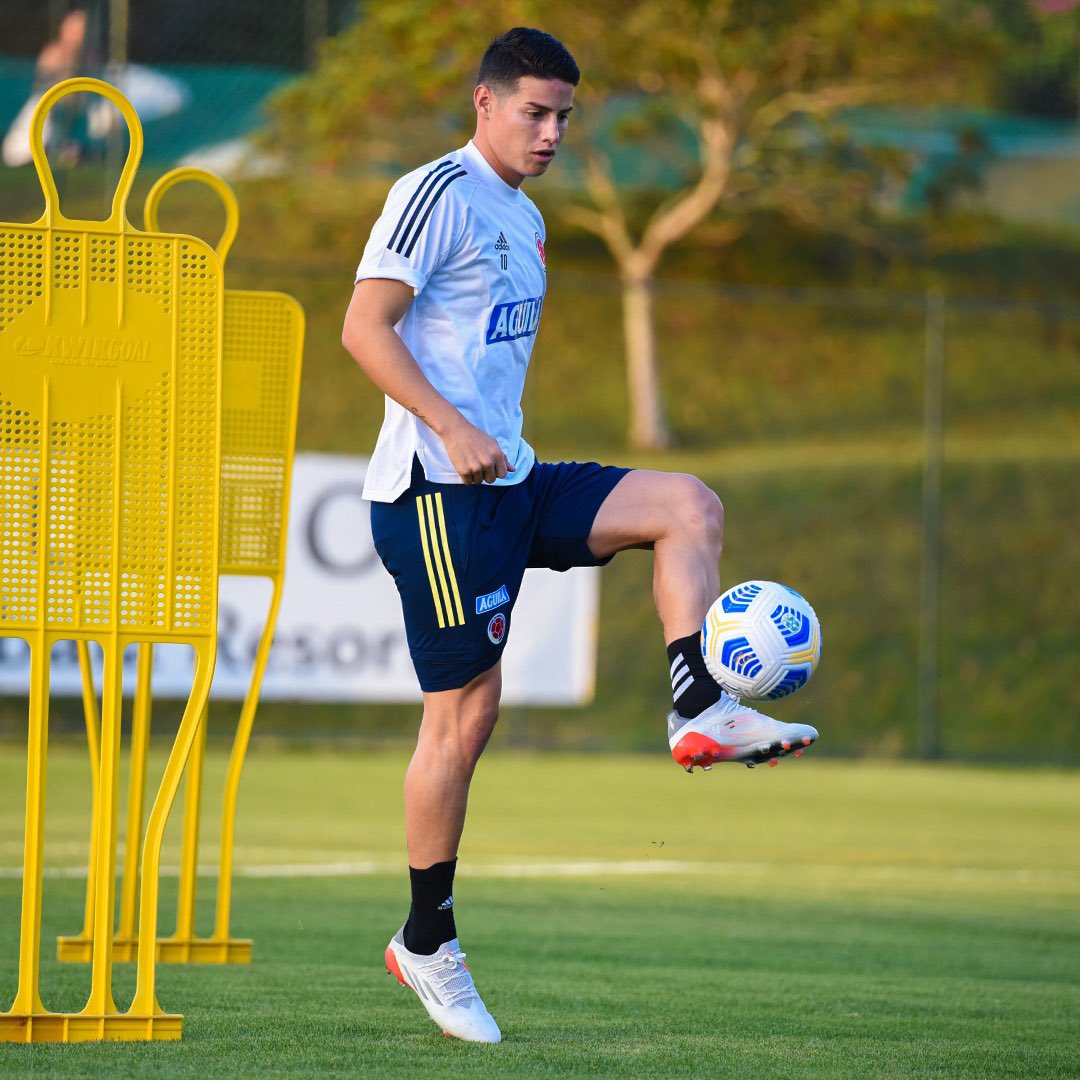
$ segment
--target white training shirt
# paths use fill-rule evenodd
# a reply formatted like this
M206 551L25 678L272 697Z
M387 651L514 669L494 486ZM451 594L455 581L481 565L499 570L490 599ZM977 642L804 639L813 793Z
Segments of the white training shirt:
M501 179L470 140L466 146L406 175L393 186L366 246L355 280L388 277L411 285L416 296L396 330L435 389L476 426L496 439L514 470L495 485L522 483L535 461L535 453L522 437L522 392L546 288L543 219L530 198ZM417 455L428 479L437 483L461 483L440 438L421 420L387 396L384 420L365 479L364 498L390 503L409 487L413 455Z

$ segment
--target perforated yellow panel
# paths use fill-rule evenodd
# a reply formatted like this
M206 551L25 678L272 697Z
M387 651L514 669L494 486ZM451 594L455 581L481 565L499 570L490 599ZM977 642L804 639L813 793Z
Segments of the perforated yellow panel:
M177 475L177 507L183 526L177 530L173 566L175 595L174 622L177 627L209 634L216 631L216 599L218 564L218 530L207 528L207 523L218 519L219 431L206 429L206 417L216 415L221 357L219 317L221 279L218 261L211 250L194 240L183 243L179 285L191 305L179 318L180 399L188 405L177 417L172 446Z
M39 289L7 284L27 277L20 263L0 263L0 292L18 301L8 304L0 334L0 481L7 497L0 532L0 634L16 634L43 627L49 631L118 630L139 638L204 636L213 632L217 561L212 527L217 467L216 427L220 278L216 256L196 239L116 239L11 225L3 229L4 251L45 250ZM40 476L41 455L46 455L47 471Z
M221 574L272 574L281 568L288 482L292 461L304 312L293 298L283 294L226 290L223 350Z
M0 487L4 493L3 512L0 521L0 626L32 624L38 619L38 602L36 545L40 491L41 422L26 412L4 406L0 411L0 430L3 440L0 449Z

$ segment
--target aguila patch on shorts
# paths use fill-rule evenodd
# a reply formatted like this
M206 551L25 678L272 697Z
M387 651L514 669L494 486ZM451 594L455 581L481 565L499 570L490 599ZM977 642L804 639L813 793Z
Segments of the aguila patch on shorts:
M496 608L511 603L507 588L504 584L497 590L475 598L475 611L477 615L483 614Z
M488 625L487 632L488 637L491 642L496 645L500 644L504 637L506 632L506 618L502 611L493 616Z

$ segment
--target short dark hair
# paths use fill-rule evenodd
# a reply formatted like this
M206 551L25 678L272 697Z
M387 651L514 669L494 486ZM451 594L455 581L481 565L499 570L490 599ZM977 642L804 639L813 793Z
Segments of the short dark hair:
M482 59L476 82L489 86L497 92L513 91L521 77L535 77L543 79L554 79L577 86L580 79L580 71L572 55L558 39L543 31L534 28L516 27L492 39Z

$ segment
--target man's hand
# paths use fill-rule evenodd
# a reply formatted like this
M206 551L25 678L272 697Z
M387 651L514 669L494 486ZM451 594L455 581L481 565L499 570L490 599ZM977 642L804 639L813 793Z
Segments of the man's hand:
M493 483L496 478L504 478L514 470L495 438L469 423L460 413L457 419L440 434L452 464L465 484Z

